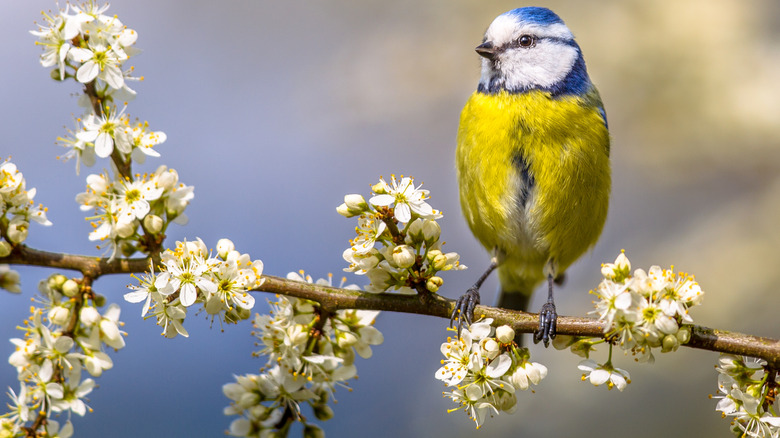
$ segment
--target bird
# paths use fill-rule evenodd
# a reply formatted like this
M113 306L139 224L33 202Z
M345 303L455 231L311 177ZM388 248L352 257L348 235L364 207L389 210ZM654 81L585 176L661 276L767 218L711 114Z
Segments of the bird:
M549 9L540 7L522 7L501 14L490 24L481 43L475 49L481 60L481 74L477 89L470 97L461 112L457 136L456 167L461 208L472 233L491 255L489 267L456 302L450 321L458 320L458 334L463 323L471 324L475 307L480 303L479 288L492 271L497 270L500 284L499 307L526 311L533 290L546 279L549 295L539 314L539 325L533 336L535 344L542 340L546 347L556 334L557 314L553 293L554 284L562 282L566 269L597 242L606 221L611 186L610 139L606 114L599 92L590 80L582 52L572 33L559 16Z

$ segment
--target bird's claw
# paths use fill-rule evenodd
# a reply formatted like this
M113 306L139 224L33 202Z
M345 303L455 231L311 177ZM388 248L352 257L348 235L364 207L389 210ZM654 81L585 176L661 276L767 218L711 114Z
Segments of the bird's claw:
M471 325L475 308L480 302L480 297L478 289L475 286L467 290L465 294L461 295L457 300L450 319L450 327L452 327L455 319L458 318L458 337L460 335L464 320L467 325Z
M557 314L555 304L549 301L542 306L539 315L539 326L533 337L534 343L541 341L544 343L545 347L548 347L550 340L555 338L557 325Z

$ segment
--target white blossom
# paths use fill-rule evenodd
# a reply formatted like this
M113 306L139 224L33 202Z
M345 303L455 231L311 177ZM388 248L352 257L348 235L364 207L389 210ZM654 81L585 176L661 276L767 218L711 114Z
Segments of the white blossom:
M517 401L515 394L516 390L527 390L531 384L537 385L547 374L547 368L543 365L529 360L530 356L527 349L517 347L514 342L514 331L508 326L493 328L491 318L472 323L468 328L461 329L459 337L449 339L441 345L440 351L445 357L440 368L435 372L435 378L444 382L447 387L456 387L451 391L446 391L442 394L460 406L476 424L478 429L483 424L488 413L513 412Z

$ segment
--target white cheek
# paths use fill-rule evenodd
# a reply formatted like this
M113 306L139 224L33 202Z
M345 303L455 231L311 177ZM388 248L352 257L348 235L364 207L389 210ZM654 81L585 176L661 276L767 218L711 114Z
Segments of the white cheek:
M565 45L548 43L529 49L518 49L508 51L502 55L499 67L505 79L505 86L510 89L526 88L532 86L549 87L563 80L570 72L578 56L577 48Z

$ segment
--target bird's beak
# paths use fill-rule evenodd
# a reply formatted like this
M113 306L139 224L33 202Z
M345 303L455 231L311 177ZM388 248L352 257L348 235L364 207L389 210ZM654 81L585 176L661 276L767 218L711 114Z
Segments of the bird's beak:
M476 52L481 56L490 60L494 60L498 51L491 41L486 41L475 48Z

